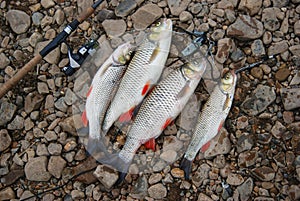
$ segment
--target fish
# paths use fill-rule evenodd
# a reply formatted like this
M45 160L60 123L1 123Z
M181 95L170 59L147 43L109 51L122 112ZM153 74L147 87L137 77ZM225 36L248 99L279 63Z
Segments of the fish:
M120 183L126 175L130 164L134 157L136 152L141 145L148 142L152 145L154 141L162 132L180 113L195 90L200 81L208 63L205 61L205 57L192 60L184 65L168 74L164 79L162 79L149 95L145 99L140 108L127 134L125 143L123 147L117 155L118 156L111 157L110 160L105 162L105 163L117 168L121 173L117 183ZM151 147L155 149L155 145Z
M105 134L113 124L117 120L122 123L130 121L134 111L151 89L158 82L164 68L169 52L171 43L172 31L172 21L169 19L165 19L154 27L151 28L149 33L142 43L137 49L121 81L118 89L108 109L103 122L103 130Z
M127 67L127 64L131 58L133 46L128 42L121 45L117 48L114 51L110 56L103 64L96 73L93 79L90 87L87 93L87 97L84 111L82 114L82 121L85 127L89 126L89 141L101 138L101 127L105 114L110 102L114 95L118 86L119 82Z
M216 136L222 127L227 117L231 107L233 100L237 79L237 75L232 71L227 71L222 77L219 82L214 88L210 96L199 115L197 121L195 128L193 132L191 141L185 153L180 166L184 171L186 179L189 179L190 174L192 166L192 162L198 153L201 148L202 152L206 151L209 147L209 142L212 138Z

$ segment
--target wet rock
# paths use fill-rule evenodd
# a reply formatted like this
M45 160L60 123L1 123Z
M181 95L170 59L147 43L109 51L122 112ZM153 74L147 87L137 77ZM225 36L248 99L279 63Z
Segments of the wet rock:
M26 32L29 28L31 23L30 18L31 17L24 12L25 11L17 10L12 10L14 9L7 11L6 17L7 21L8 21L11 28L16 34L21 34Z
M48 172L47 172L46 168L48 161L46 156L42 156L40 157L30 158L26 165L25 166L25 174L27 179L33 181L48 181L51 177L50 173Z
M167 190L165 186L163 184L159 183L151 186L150 187L148 190L149 195L151 198L158 199L162 199L167 196Z
M255 164L256 162L257 157L258 159L258 152L256 151L247 151L243 152L239 154L238 163L239 167L242 167L243 168L251 166Z
M275 178L275 173L273 169L269 167L265 166L261 166L263 167L259 167L252 170L253 175L256 176L259 180L264 181L270 181Z
M179 16L181 12L182 13L185 9L186 10L188 6L191 1L192 0L167 0L168 6L170 8L171 14L175 16Z
M60 156L51 156L49 160L48 166L48 170L50 174L57 178L60 178L62 174L62 172L66 165L66 161Z
M5 150L10 146L12 141L10 136L7 130L3 129L1 130L0 131L0 152L1 152Z
M251 96L247 96L247 97L241 106L242 110L246 113L253 116L258 114L262 112L276 99L276 95L274 89L270 87L262 85L258 85L258 87L252 92Z
M1 102L0 111L0 126L3 126L7 124L13 117L17 109L17 106L11 103L9 103L5 101L1 101L0 104Z
M261 22L256 19L246 15L242 15L237 18L237 19L233 24L229 26L227 30L227 34L229 37L233 37L242 40L250 40L260 38L263 34L263 26Z
M248 13L252 16L258 13L262 5L262 0L241 0L239 4L238 9L244 11Z
M15 193L11 187L8 187L4 188L4 189L0 191L0 200L8 200L15 199Z
M123 1L115 8L115 12L116 16L120 17L124 17L131 13L131 11L132 11L136 8L137 4L135 0L126 0L128 1Z
M287 79L291 72L290 71L288 68L282 68L278 70L275 75L276 80L281 81L285 81Z
M154 22L162 16L163 12L163 10L155 4L147 4L138 9L132 16L132 19L134 24L134 28L137 30L143 30L145 29Z
M10 63L10 61L4 53L1 53L0 56L0 69L5 69Z
M220 39L218 42L218 50L216 55L215 58L219 63L223 63L228 59L229 55L233 50L235 47L234 41L232 39L228 38L223 38L225 39Z
M300 20L299 20L295 22L294 27L294 31L295 35L300 36Z
M251 196L251 193L253 189L253 181L251 177L247 179L241 186L237 187L238 193L239 191L240 200L243 201L248 201Z
M57 48L56 48L50 52L47 56L43 57L44 60L51 64L57 64L59 62L60 56L60 50L58 46ZM35 53L33 54L37 55L44 47L46 47L47 44L51 42L51 40L47 40L49 41L38 42L35 49Z
M208 159L209 158L222 154L226 154L230 152L231 148L231 143L229 138L228 137L229 134L228 134L227 130L223 127L217 135L210 141L210 145L208 149L204 152L204 157Z
M242 176L238 174L230 173L227 178L226 181L228 184L235 186L241 185L244 181L243 177Z
M110 189L114 184L117 181L118 177L118 173L115 171L111 169L104 165L98 165L96 169L93 174L107 189Z
M116 20L106 19L108 20L104 20L104 22L102 24L103 27L108 36L112 37L116 37L120 36L125 33L126 29L126 24L124 20Z
M18 115L14 118L14 119L9 125L8 123L7 129L10 130L18 130L23 129L24 125L24 118Z
M300 107L300 88L290 88L292 89L285 88L281 88L280 91L281 96L284 106L285 110L292 110L296 108Z
M198 187L202 184L204 180L208 178L210 170L211 170L210 166L204 163L203 165L202 163L192 177L192 181L195 186Z
M263 43L260 39L258 39L254 41L253 42L251 45L251 49L254 56L260 56L265 55L265 49Z

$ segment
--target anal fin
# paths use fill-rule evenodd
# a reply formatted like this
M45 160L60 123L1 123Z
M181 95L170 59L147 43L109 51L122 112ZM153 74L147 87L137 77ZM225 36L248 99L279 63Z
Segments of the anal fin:
M83 124L86 128L88 125L88 121L86 111L85 109L82 114L82 118L81 116Z
M151 150L155 151L155 138L152 138L143 145L148 149L153 149Z
M135 107L132 107L130 110L124 113L119 117L118 121L121 123L129 122L132 118Z
M208 142L204 144L201 148L201 152L204 153L210 146L210 141L208 141Z

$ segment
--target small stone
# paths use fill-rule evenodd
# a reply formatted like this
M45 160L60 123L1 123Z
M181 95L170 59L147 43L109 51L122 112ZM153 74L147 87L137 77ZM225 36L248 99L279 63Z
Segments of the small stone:
M125 33L126 29L126 24L124 20L116 20L106 19L108 20L104 20L104 22L102 24L103 27L108 36L112 37L116 37L120 36Z
M53 64L57 64L59 62L60 56L60 50L58 46L57 48L56 48L50 52L47 56L43 57L43 59L45 59L48 63ZM34 54L36 55L47 45L51 42L51 40L47 40L49 41L38 42L35 49L35 53Z
M89 8L90 8L91 5L93 5L93 0L78 0L77 3L78 9L78 13L82 13L84 12Z
M274 8L275 7L281 8L287 6L289 4L289 0L272 0Z
M283 114L283 118L285 123L289 124L293 122L294 122L294 115L292 111L284 111Z
M197 201L213 201L213 199L212 199L208 196L203 193L200 193L198 197Z
M176 178L183 178L184 176L184 171L179 168L173 168L171 171L171 175Z
M61 111L64 112L66 112L68 108L69 107L65 104L64 97L59 98L57 101L56 101L54 105L55 107L56 108Z
M227 183L234 186L238 186L242 184L244 181L243 177L242 176L238 174L230 173L227 178L226 181Z
M110 189L114 184L117 181L118 177L118 173L115 171L111 169L104 165L98 165L96 169L93 174L107 189Z
M171 150L178 151L183 148L183 142L179 140L176 136L168 136L164 138L163 147L163 151Z
M114 17L114 12L110 10L105 9L101 9L103 10L100 10L96 17L97 21L99 21L101 24L104 20L109 19L110 19Z
M240 153L238 160L238 163L239 167L246 168L244 167L249 167L255 164L256 162L257 157L258 159L258 152L256 151L247 151Z
M159 173L155 173L157 174L151 174L148 181L150 185L160 182L162 178L162 175Z
M5 69L10 63L10 61L4 53L1 53L0 56L0 69Z
M48 161L46 156L40 156L42 157L30 158L29 160L25 166L25 174L27 179L33 181L48 181L51 177L50 173L48 172L47 172L46 168Z
M1 130L0 131L0 152L4 151L5 150L9 147L10 147L12 141L10 136L7 130L3 129Z
M263 43L266 45L270 44L272 41L272 33L268 31L266 31L263 35Z
M177 157L177 152L173 150L167 150L163 152L160 156L160 158L167 162L168 163L172 163L176 161Z
M151 198L158 199L162 199L167 196L167 190L165 186L163 184L159 183L151 186L150 187L148 190L149 195Z
M167 0L168 6L170 8L171 14L175 16L179 16L180 14L181 13L186 10L191 1L192 0Z
M24 118L18 115L14 118L14 119L9 125L8 123L7 129L10 130L20 130L24 128Z
M276 98L276 94L273 88L266 86L262 85L258 85L258 87L254 90L250 96L248 96L242 104L241 107L244 112L250 115L256 115L264 111Z
M290 71L288 68L282 68L278 70L275 75L275 79L282 82L283 81L285 81L287 79L291 72Z
M24 109L27 114L29 114L34 110L40 109L40 107L44 98L45 97L40 94L31 93L27 95L25 99Z
M263 26L261 22L256 19L246 15L240 15L235 22L229 26L227 30L227 34L229 37L233 37L242 40L250 40L260 38L263 34Z
M288 190L288 195L291 200L299 200L300 198L300 189L298 185L291 185Z
M292 110L300 107L300 88L289 88L291 89L285 88L281 88L280 91L281 96L285 110Z
M45 144L38 144L37 147L36 154L39 156L49 156L49 153L47 148Z
M251 193L253 189L253 180L250 176L242 185L237 187L237 188L240 198L241 201L245 201L249 200L250 196L251 198Z
M244 134L245 135L241 135L238 139L237 144L237 152L240 153L244 151L249 150L253 147L254 143L253 137L252 135L248 135Z
M192 177L192 181L195 186L198 187L203 183L203 181L207 179L209 175L210 170L211 170L210 166L204 163L200 165L195 173Z
M72 190L71 192L71 196L73 200L78 200L86 198L85 197L84 191L83 193L81 190Z
M135 184L134 182L133 188L131 192L130 196L136 199L142 200L147 194L148 185L146 176L144 175L140 177L139 177L137 181L136 182Z
M53 7L55 4L56 3L52 0L41 0L41 2L40 2L43 7L47 9Z
M192 19L193 17L191 13L187 11L183 11L181 14L180 12L179 19L181 22L186 22Z
M0 101L1 104L0 109L0 126L3 126L7 124L13 117L17 109L17 106L11 103L4 101Z
M76 80L75 81L73 90L75 91L73 92L79 92L83 87L86 83L90 83L91 81L91 79L89 74L86 70L84 73L80 74Z
M66 165L66 161L60 156L51 156L49 160L48 166L48 170L50 174L57 178L60 178L62 174L62 172Z
M299 20L295 22L294 27L294 31L295 35L300 36L300 20Z
M10 10L6 13L6 16L5 16L12 30L17 34L21 34L26 32L29 28L31 23L30 20L30 16L23 11L19 10L12 10L14 9Z
M208 149L204 152L204 156L206 159L211 158L218 155L222 154L226 154L230 152L231 148L231 143L229 138L228 137L229 134L228 134L227 130L223 127L222 127L219 133L210 141L210 145Z
M225 31L221 29L216 29L212 34L211 36L214 41L217 41L223 38L225 34Z
M299 56L300 54L300 45L294 45L289 48L289 49L292 54L296 56Z
M33 13L31 17L32 21L33 24L37 26L41 25L41 22L44 17L44 15L43 14L39 12L34 12L36 13Z
M164 166L165 168L167 164L162 160L159 160L158 162L154 164L153 169L154 172L159 172L163 170L164 168Z
M50 143L48 146L48 150L51 155L60 155L62 151L62 145L57 143Z
M276 43L273 43L268 49L268 54L269 56L282 53L288 50L289 48L287 41L284 40Z
M21 195L20 200L26 200L35 201L36 199L33 193L32 194L29 190L25 190L22 194L22 197ZM30 200L29 197L32 197Z
M133 11L137 6L137 4L135 0L125 0L127 1L123 1L115 8L115 12L116 16L120 17L124 17L130 14L132 10Z
M164 134L167 135L173 135L177 134L177 128L175 124L171 124L173 125L169 125L164 131Z
M265 49L263 45L263 42L259 39L258 39L254 41L253 42L251 45L251 49L254 56L260 56L265 55Z
M162 16L163 12L163 10L155 4L146 4L140 8L132 15L132 19L134 24L134 28L137 30L143 30L145 29L154 22Z
M223 38L225 39L220 39L218 42L218 50L216 55L215 58L219 63L223 63L228 59L229 55L233 50L235 47L234 41L232 39L228 38Z
M15 199L15 193L11 187L7 187L3 189L0 191L0 200L8 200Z
M38 92L41 94L48 94L49 93L49 89L46 83L44 82L38 82L37 89L38 87Z
M57 9L55 13L53 19L54 17L55 22L59 25L62 25L65 19L65 14L61 9Z
M262 0L241 0L239 5L238 8L240 10L247 12L252 16L258 13L262 5Z
M282 122L276 121L274 126L273 126L271 130L271 134L275 137L279 139L283 136L281 135L286 131L286 127L281 123Z
M269 167L265 166L261 166L263 167L259 167L252 170L252 172L259 180L264 181L270 181L275 178L275 173L273 169Z
M262 21L264 24L265 29L269 30L270 31L275 31L279 29L280 27L280 23L278 19L277 20L277 16L280 12L280 9L275 7L270 7L272 8L267 8L263 9L262 16Z

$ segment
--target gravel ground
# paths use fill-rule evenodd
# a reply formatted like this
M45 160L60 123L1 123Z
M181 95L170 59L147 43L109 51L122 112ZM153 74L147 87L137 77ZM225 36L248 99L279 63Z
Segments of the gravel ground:
M193 164L191 180L184 180L183 171L179 169L180 160L176 157L177 151L172 149L158 154L165 161L172 161L171 165L156 164L154 172L147 174L139 174L139 169L132 165L132 174L128 174L122 186L113 186L113 181L118 177L117 173L96 162L92 157L88 156L76 130L82 126L80 116L81 108L74 110L74 97L83 97L88 88L87 82L93 77L82 71L71 77L66 77L60 70L68 63L67 46L63 44L49 55L0 101L0 200L21 200L41 192L41 194L29 200L183 200L243 200L267 201L280 200L292 201L300 199L300 39L300 0L181 0L152 1L134 0L119 1L114 0L104 3L96 10L95 14L84 22L67 40L70 47L77 48L90 38L99 38L101 58L97 62L102 63L122 41L113 37L124 36L125 31L145 29L157 20L166 17L172 19L174 25L189 30L205 31L216 44L214 51L216 65L220 67L239 68L247 64L258 61L261 56L277 54L276 58L240 74L232 108L222 130L212 141L213 145L204 153L199 153ZM93 0L49 0L7 1L0 1L0 86L11 77L40 50L80 13L92 4ZM188 117L168 127L157 141L160 147L177 147L185 144L190 136L180 131L190 129L193 115L188 112L198 107L190 103L184 111ZM208 96L207 92L198 93L200 101L204 103ZM72 177L81 173L80 177Z

